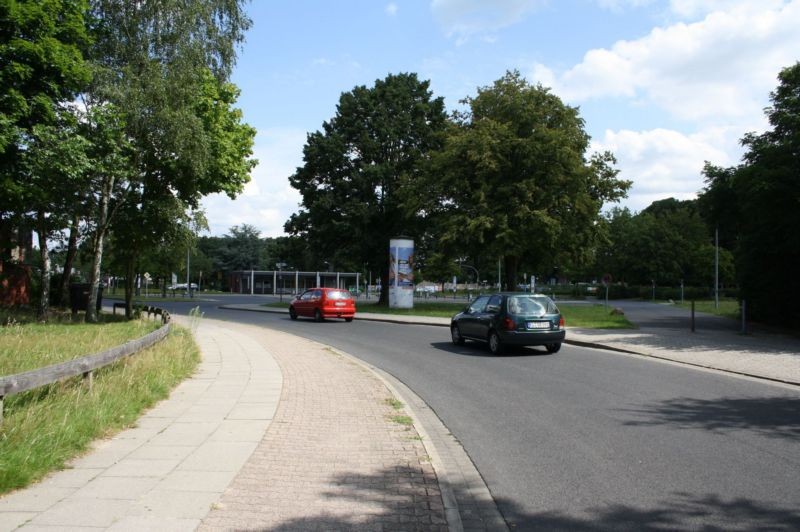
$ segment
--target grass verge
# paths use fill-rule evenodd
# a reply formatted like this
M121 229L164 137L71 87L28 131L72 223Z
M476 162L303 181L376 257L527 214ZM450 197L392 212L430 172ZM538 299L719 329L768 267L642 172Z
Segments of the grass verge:
M558 304L567 326L586 328L609 329L629 329L635 327L622 315L613 315L610 308L599 305L577 304L579 305ZM362 312L397 315L439 317L449 318L464 309L465 303L427 302L414 302L414 309L393 309L376 305L375 303L357 302L357 309ZM274 302L263 305L268 307L287 308L289 303Z
M740 305L738 300L732 299L720 299L719 304L719 308L716 309L714 300L701 300L695 301L695 308L696 312L701 312L726 317L733 319L740 319ZM691 309L691 301L685 301L682 303L676 301L675 305L682 308Z
M104 350L143 336L161 327L160 321L135 320L123 321L121 317L116 319L112 316L103 315L103 320L109 320L100 325L56 320L50 323L11 323L0 328L0 375L9 375L60 363Z
M87 450L93 440L111 435L134 424L142 412L167 396L176 385L192 373L200 360L199 351L188 330L175 327L165 340L149 348L95 372L92 389L88 388L79 376L6 398L5 415L0 431L0 494L24 487L44 477L48 472L63 468L68 460ZM93 347L80 349L84 355L92 351ZM98 329L108 328L94 325Z

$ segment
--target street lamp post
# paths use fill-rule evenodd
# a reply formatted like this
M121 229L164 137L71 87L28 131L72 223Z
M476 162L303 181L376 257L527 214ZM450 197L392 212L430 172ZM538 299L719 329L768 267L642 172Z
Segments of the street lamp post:
M475 272L475 275L476 283L480 284L480 278L479 271L473 266L466 264L465 264L461 261L459 261L459 266L462 268L468 268Z
M282 289L280 290L279 297L279 301L282 302L283 288L284 285L285 287L285 280L283 279L282 272L282 268L286 266L288 264L281 262L276 263L276 265L279 271L279 276L281 280L282 284Z

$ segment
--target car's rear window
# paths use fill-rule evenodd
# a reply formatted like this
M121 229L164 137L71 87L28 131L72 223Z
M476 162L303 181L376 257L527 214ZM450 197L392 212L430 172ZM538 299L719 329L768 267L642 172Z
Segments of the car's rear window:
M333 300L341 300L352 299L352 295L349 291L341 290L336 290L328 292L328 299Z
M508 310L510 314L527 315L532 315L553 314L558 313L558 309L551 299L547 297L529 295L511 296L508 302Z

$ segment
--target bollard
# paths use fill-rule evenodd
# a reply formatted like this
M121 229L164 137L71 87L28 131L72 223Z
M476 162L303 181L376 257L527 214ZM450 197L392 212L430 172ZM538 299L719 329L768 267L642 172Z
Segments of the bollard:
M741 334L747 334L746 311L746 300L742 300L741 305Z
M691 302L691 332L695 333L695 302L693 299Z

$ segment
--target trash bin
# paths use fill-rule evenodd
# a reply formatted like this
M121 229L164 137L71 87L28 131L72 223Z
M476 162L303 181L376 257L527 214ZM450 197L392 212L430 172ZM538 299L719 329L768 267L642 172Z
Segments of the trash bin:
M86 311L88 307L88 303L91 289L91 285L88 283L74 283L69 285L70 293L70 303L72 312L75 313L79 311ZM102 296L103 286L98 286L98 295L96 305L96 310L99 314L102 304Z

